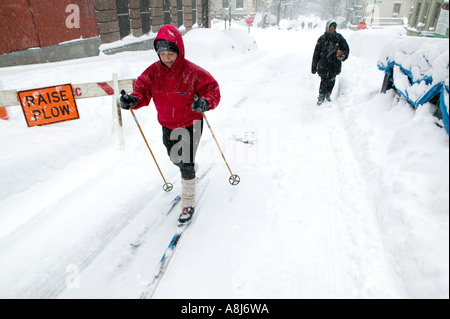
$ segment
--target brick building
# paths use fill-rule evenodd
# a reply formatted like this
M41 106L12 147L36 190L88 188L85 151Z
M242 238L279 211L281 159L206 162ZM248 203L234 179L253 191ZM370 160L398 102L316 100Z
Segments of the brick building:
M58 61L98 55L100 45L118 41L127 36L131 35L137 39L134 44L129 45L121 50L152 49L152 40L147 39L139 41L139 37L148 34L157 33L163 25L170 24L190 30L193 25L209 26L208 0L0 0L0 30L2 37L0 44L0 67L16 65ZM106 53L117 52L120 48L115 50Z

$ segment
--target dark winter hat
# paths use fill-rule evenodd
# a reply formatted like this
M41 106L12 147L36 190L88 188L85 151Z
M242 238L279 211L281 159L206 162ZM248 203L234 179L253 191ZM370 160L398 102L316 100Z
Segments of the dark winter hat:
M165 51L174 52L178 54L179 54L179 52L178 48L175 44L175 43L165 40L158 40L155 45L155 48L158 54L159 53Z

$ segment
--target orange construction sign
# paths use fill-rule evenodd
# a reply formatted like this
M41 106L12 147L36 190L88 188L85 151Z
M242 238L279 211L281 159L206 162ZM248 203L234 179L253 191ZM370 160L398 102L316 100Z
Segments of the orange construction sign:
M79 119L79 115L71 84L66 84L57 86L16 92L22 108L28 126L46 125L65 121Z

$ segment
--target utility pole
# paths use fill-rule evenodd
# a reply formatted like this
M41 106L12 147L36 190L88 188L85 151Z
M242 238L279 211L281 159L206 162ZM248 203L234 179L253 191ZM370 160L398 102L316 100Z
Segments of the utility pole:
M372 7L372 11L371 24L370 22L371 28L373 23L374 17L375 8L377 1L377 0L374 0L373 9Z
M229 4L229 9L228 7L229 13L229 28L231 28L232 12L231 13L232 8L231 4L231 0L228 0Z
M277 22L278 28L280 23L281 17L281 0L278 1L277 10Z
M229 28L231 28L231 16L232 18L231 9L231 0L228 0L228 7L227 11L228 9L229 24ZM227 14L225 14L225 30L227 27Z
M207 0L201 0L201 5L202 23L202 27L207 28L209 28L209 1Z

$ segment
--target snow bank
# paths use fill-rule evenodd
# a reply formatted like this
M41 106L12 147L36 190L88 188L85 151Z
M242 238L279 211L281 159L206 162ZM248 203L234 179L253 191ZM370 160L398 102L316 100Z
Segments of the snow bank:
M221 31L224 33L228 36L235 41L237 50L240 52L244 53L258 49L257 48L257 44L255 39L247 32L243 30L237 29L228 29Z
M367 58L376 59L380 56L383 43L397 36L402 35L406 33L405 29L402 27L400 28L378 29L367 29L355 32L352 32L348 40L349 45L351 49L351 52L354 56L367 59Z
M248 32L241 29L228 29L220 31L213 29L193 29L184 36L184 40L186 49L186 57L194 62L201 62L196 60L196 57L202 56L201 65L207 61L214 61L227 59L225 58L236 53L245 53L257 49L257 45L255 40Z
M134 44L138 44L146 41L153 40L156 36L157 35L153 33L149 33L140 37L136 37L132 35L129 35L118 41L113 42L111 43L107 43L100 45L99 50L101 54L105 54L102 52L123 47Z
M201 56L203 61L207 61L220 59L235 52L237 48L236 42L224 33L217 30L209 29L197 29L189 31L184 37L186 51L186 58L195 62L195 57Z

